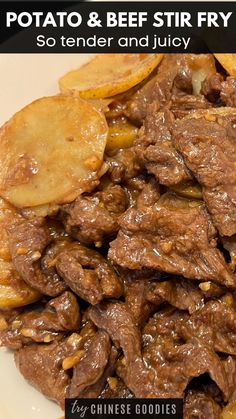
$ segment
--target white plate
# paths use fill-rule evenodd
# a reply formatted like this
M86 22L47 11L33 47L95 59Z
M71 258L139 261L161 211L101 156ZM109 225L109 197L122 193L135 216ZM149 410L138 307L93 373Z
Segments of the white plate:
M57 82L58 78L66 72L81 65L90 58L88 54L57 54L53 55L43 54L22 54L0 55L0 126L17 111L31 101L40 97L54 94L58 92ZM29 385L19 373L14 364L13 353L4 349L0 349L0 419L60 419L63 415L62 410L55 404L47 400L44 396Z

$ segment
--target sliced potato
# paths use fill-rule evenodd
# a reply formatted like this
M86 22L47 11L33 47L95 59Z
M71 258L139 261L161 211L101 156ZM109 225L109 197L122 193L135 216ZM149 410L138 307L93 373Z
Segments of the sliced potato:
M17 207L24 208L47 204L59 204L72 201L80 193L90 189L92 181L97 178L98 172L102 164L108 129L104 115L96 110L92 105L78 98L67 96L44 97L32 103L13 116L0 130L0 195Z
M88 102L99 111L103 112L105 113L109 111L109 106L111 102L112 104L113 98L109 98L107 99L88 99Z
M229 75L235 76L236 74L236 54L228 54L220 53L218 54L214 54L216 58L220 63L224 69L228 72Z
M21 307L32 303L36 301L40 298L40 294L35 290L26 285L22 280L18 279L18 284L17 288L12 286L10 280L7 284L2 282L0 277L0 310L9 310L15 308Z
M94 99L105 98L113 96L128 90L142 81L151 73L160 62L164 54L100 54L88 63L78 69L71 71L59 79L59 85L62 92L65 93L79 94L81 98L88 99Z
M11 205L7 204L3 199L0 199L0 310L3 310L15 308L26 305L38 300L40 296L39 292L30 287L21 279L16 271L15 271L11 260L8 240L7 227L13 226L22 221L22 218Z
M121 123L116 123L112 125L109 127L109 131L106 148L106 151L110 151L115 149L128 148L132 146L135 138L136 138L138 132L138 128L131 124L127 122L119 122Z
M5 201L4 199L0 198L0 277L2 270L1 261L8 262L11 260L9 249L9 246L7 230L8 227L16 225L22 222L22 218L20 214L18 214L17 210Z

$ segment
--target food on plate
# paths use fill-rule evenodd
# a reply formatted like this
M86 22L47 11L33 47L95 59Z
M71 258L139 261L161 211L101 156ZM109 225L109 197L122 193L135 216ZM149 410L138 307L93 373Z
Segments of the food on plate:
M102 165L104 149L106 144L107 128L105 117L91 105L77 98L62 96L40 98L15 114L1 129L0 134L1 149L0 166L0 195L17 207L29 207L52 203L66 203L72 201L78 194L87 190L92 181L96 181L98 172Z
M15 350L15 361L21 373L35 388L64 408L64 397L90 398L184 398L184 419L201 418L207 419L234 418L236 402L236 107L236 79L218 54L167 54L163 57L155 54L100 55L81 69L69 73L60 80L61 92L58 96L40 99L22 110L0 129L0 146L4 153L0 158L0 345ZM229 74L217 65L215 56Z
M105 98L117 95L130 89L145 79L157 66L160 62L164 54L100 54L88 63L76 70L71 71L59 79L59 85L62 93L78 94L82 99L94 99Z
M32 303L40 299L42 295L36 290L25 283L21 278L19 274L13 265L12 258L10 253L8 231L9 227L14 229L24 219L17 213L16 209L1 198L0 199L0 310L6 310L27 305ZM23 253L27 250L23 248L18 248L18 253Z

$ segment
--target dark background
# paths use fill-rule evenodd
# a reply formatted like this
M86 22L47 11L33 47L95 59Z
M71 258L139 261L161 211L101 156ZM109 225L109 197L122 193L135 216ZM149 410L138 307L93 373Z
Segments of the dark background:
M36 46L36 37L40 34L50 37L52 36L58 38L62 35L68 37L89 37L95 34L98 36L112 36L117 39L121 36L133 36L139 38L147 34L151 36L155 34L161 37L167 36L169 34L173 37L186 37L191 36L191 41L187 51L182 48L164 48L154 51L147 48L139 48L138 52L189 52L204 53L209 51L214 52L221 52L236 53L236 2L152 2L91 2L49 1L44 0L38 1L0 1L0 53L31 53L35 52L40 53L88 53L111 52L115 53L120 52L137 52L136 48L120 48L117 46L107 49L97 47L93 48L63 48L58 44L53 48L46 47L40 48ZM16 24L11 28L5 28L5 11L12 11L18 12L26 11L31 12L33 11L54 12L64 10L77 11L83 15L83 24L78 28L72 28L68 27L62 28L35 28L31 27L23 30ZM221 11L225 12L232 11L233 13L229 21L229 28L160 28L156 28L152 26L154 11L186 11L192 13L193 18L192 23L196 22L196 13L199 11ZM87 27L86 22L91 11L98 12L101 19L105 21L106 11L148 11L149 15L149 20L143 28L91 28Z

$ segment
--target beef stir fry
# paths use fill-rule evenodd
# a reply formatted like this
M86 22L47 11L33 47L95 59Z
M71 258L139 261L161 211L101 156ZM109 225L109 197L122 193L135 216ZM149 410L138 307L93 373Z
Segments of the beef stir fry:
M0 130L1 157L0 162L0 346L14 349L16 364L23 376L48 398L54 400L63 408L65 397L92 398L184 398L184 419L227 419L236 413L236 79L227 64L227 56L199 55L123 54L100 56L78 70L70 72L60 80L61 93L55 97L39 99L15 115ZM112 71L113 59L118 68Z

